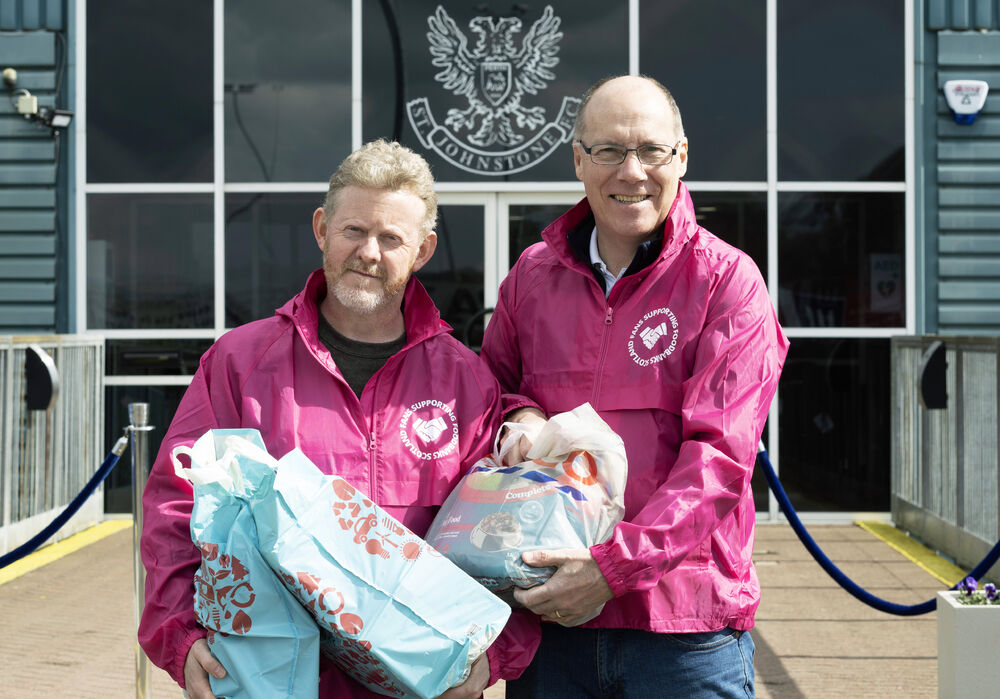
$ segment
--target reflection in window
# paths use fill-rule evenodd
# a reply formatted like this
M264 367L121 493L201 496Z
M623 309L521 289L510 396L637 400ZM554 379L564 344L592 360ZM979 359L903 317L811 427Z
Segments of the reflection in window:
M105 373L110 376L115 375L171 375L192 376L198 368L200 357L211 345L211 340L197 339L173 340L168 339L146 340L130 340L108 339L105 345Z
M523 251L533 244L542 241L541 234L543 230L568 210L571 205L561 204L548 204L544 205L513 205L509 207L509 253L508 268L513 267Z
M482 315L484 292L484 207L465 205L440 205L436 231L438 240L436 249L431 259L416 275L433 299L445 321L454 328L456 338L474 348L481 346L483 327Z
M640 0L640 68L642 73L657 79L669 89L677 101L690 145L690 157L687 178L693 180L766 181L766 109L765 2L741 0Z
M322 203L323 194L229 194L226 198L226 309L226 327L232 327L273 315L276 310L302 289L309 274L322 266L322 255L312 231L312 214Z
M152 3L139 0L100 0L87 3L87 177L89 182L211 182L213 174L213 122L212 118L213 4L202 0L178 0L167 3Z
M243 0L225 3L225 126L226 180L232 182L267 182L326 181L350 149L351 119L351 46L349 1L301 0L291 12L286 5L268 0Z
M847 193L815 194L781 193L779 197L779 315L782 325L810 327L905 327L904 228L904 195L895 193L861 194Z
M417 2L366 3L362 19L363 140L396 138L428 158L438 181L563 181L575 179L570 142L546 126L556 121L568 98L578 99L587 87L606 75L628 72L627 0L549 0L545 3L498 3L492 5L444 0L435 3ZM539 60L518 61L516 56L531 48L523 43L537 25L534 36L549 35L542 47L555 62L547 70L553 77L537 76L543 87L527 89L519 81L521 65L538 66ZM428 36L436 11L451 18L436 25L451 38L440 38L443 46L463 35L468 59L455 61L444 55L433 65ZM525 167L514 174L484 176L475 173L503 168ZM447 158L421 142L433 130L433 141ZM491 154L517 150L506 164ZM444 83L449 71L456 76L455 85L446 88ZM548 7L552 7L552 19L542 22ZM427 111L416 110L425 98ZM417 124L424 136L419 136L413 124Z
M149 407L149 426L153 428L148 434L148 454L151 459L157 455L164 436L187 386L110 386L105 389L105 453L109 452L122 434L123 429L130 424L128 405L135 403L147 403ZM131 470L120 466L111 471L104 483L104 508L107 513L132 513L132 495Z
M213 327L213 223L211 195L147 194L93 194L88 196L87 255L87 328L99 329L208 328Z
M795 508L802 511L889 511L890 473L890 341L886 339L813 339L797 338L792 341L780 382L780 478Z
M697 223L721 239L747 253L757 265L763 278L767 278L766 199L766 195L762 193L738 193L694 192L692 198L694 203Z
M835 181L902 181L904 177L904 2L837 1L778 2L778 178L784 180Z

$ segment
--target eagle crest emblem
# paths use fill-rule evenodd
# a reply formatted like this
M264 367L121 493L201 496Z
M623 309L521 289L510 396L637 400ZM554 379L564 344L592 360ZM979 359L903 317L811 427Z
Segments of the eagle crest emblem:
M410 122L423 144L462 169L481 174L507 174L526 169L548 155L559 143L569 140L580 100L565 97L557 120L546 125L545 108L538 106L527 106L521 101L542 92L556 76L553 69L559 64L560 20L549 5L518 42L523 25L518 17L476 16L469 23L469 35L463 31L440 4L428 19L428 39L432 65L440 70L433 77L444 89L467 101L466 108L449 108L442 126L435 122L426 97L412 100L407 106Z

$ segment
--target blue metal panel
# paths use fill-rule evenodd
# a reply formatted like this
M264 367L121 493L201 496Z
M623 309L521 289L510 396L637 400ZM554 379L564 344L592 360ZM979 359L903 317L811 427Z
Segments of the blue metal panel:
M36 30L42 28L41 15L41 7L37 1L27 0L22 1L22 16L20 25L20 29L25 30Z
M951 27L954 29L967 29L971 27L971 17L969 9L968 0L952 0L951 5Z
M976 334L982 334L988 331L993 331L996 327L1000 327L1000 309L995 305L986 303L977 305L969 304L955 305L949 304L941 305L940 312L941 322L945 325L959 325L969 327L979 326Z
M960 210L956 211L942 210L939 216L939 227L943 230L969 230L992 231L1000 232L1000 209L994 210Z
M990 30L998 28L998 13L997 0L927 0L926 11L926 25L929 30L956 29L983 29Z
M18 3L13 0L0 0L0 30L7 31L13 31L19 29L18 10Z
M65 18L63 8L64 0L0 0L0 30L9 31L18 31L44 29L56 31L65 29Z
M1000 57L1000 33L983 33L976 31L963 32L941 31L938 37L938 66L959 65L987 65L996 66Z
M55 259L23 258L0 258L0 279L12 280L19 279L55 279ZM0 317L0 323L2 323L2 317Z
M56 201L54 188L5 188L0 191L0 209L20 207L27 208L39 208L54 209Z
M55 62L55 37L51 32L41 31L34 32L14 32L5 34L1 38L5 65L7 61L20 71L22 67L35 66L52 67Z
M996 206L1000 199L1000 188L986 187L965 188L961 187L948 187L940 189L939 198L939 206Z
M960 301L966 300L991 301L1000 302L1000 282L966 281L941 281L940 286L940 300L945 301L955 300Z
M938 266L940 277L961 278L980 277L992 279L1000 278L1000 257L993 258L970 255L940 257Z
M56 144L50 130L19 115L8 100L0 98L0 333L21 332L52 332L56 330L56 311L60 296L57 258L60 253L56 235ZM0 0L0 23L12 31L0 33L0 54L4 63L18 69L18 87L30 90L41 106L55 106L56 38L51 29L60 29L63 21L62 0L52 3L45 0Z
M55 163L37 164L14 164L0 163L0 184L22 185L27 184L46 184L51 185L55 183Z
M974 28L989 29L995 26L994 0L975 0L973 24Z
M1000 230L992 234L951 234L943 235L939 242L939 251L943 253L960 254L966 253L981 254L1000 254Z
M15 332L23 332L31 330L42 330L53 327L55 322L54 308L50 305L34 304L32 305L16 305L5 307L0 305L0 328L6 334L11 334Z
M26 243L12 240L12 236L3 234L10 233L52 233L54 228L54 212L45 210L39 211L7 210L0 215L0 254L20 254L13 245L22 246ZM35 240L45 240L40 236L31 234L30 239ZM48 248L52 247L50 241L46 241L43 247Z
M28 141L30 140L5 141L0 142L0 161L45 161L52 162L55 157L55 144L52 139Z
M970 163L961 165L943 164L938 166L938 184L1000 184L1000 166L992 164L980 164Z
M944 29L948 27L947 10L947 4L946 0L928 0L927 11L927 24L929 29L936 30Z
M55 284L50 281L34 281L8 282L0 281L0 303L31 302L35 303L44 302L53 302L55 298Z

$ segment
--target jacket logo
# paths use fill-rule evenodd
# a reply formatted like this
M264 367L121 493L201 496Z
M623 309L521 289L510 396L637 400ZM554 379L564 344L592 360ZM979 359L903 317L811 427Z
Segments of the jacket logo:
M648 312L634 326L627 344L629 355L634 362L643 367L659 362L674 352L678 341L678 322L674 313L668 308L664 307ZM637 347L636 338L640 341Z
M547 124L544 107L525 107L520 100L526 95L537 95L556 77L552 70L558 63L561 18L554 16L552 6L546 6L541 17L531 27L517 48L513 36L521 31L522 21L515 17L476 16L469 23L469 28L479 37L472 49L466 36L440 4L428 21L429 30L427 36L433 65L442 69L433 77L447 90L467 101L467 109L449 108L443 125L436 123L426 96L407 102L408 119L423 145L460 169L482 175L505 175L526 170L547 157L559 144L570 140L580 100L564 96L559 115Z
M414 427L416 432L422 439L426 443L432 442L437 439L446 428L443 418L439 416L429 421L424 421L418 418L414 420Z
M437 400L424 400L411 405L402 415L399 425L399 435L402 442L412 454L423 460L431 460L445 457L457 449L459 435L457 419L453 410L449 405Z

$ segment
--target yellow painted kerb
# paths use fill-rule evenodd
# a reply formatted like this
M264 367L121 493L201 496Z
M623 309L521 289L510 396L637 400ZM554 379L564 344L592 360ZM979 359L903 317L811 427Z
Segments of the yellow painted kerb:
M940 581L950 587L965 577L966 573L960 568L890 524L879 522L870 522L858 521L854 523L880 539Z
M102 522L56 543L46 546L0 570L0 585L8 582L119 531L132 527L131 519L117 519Z

